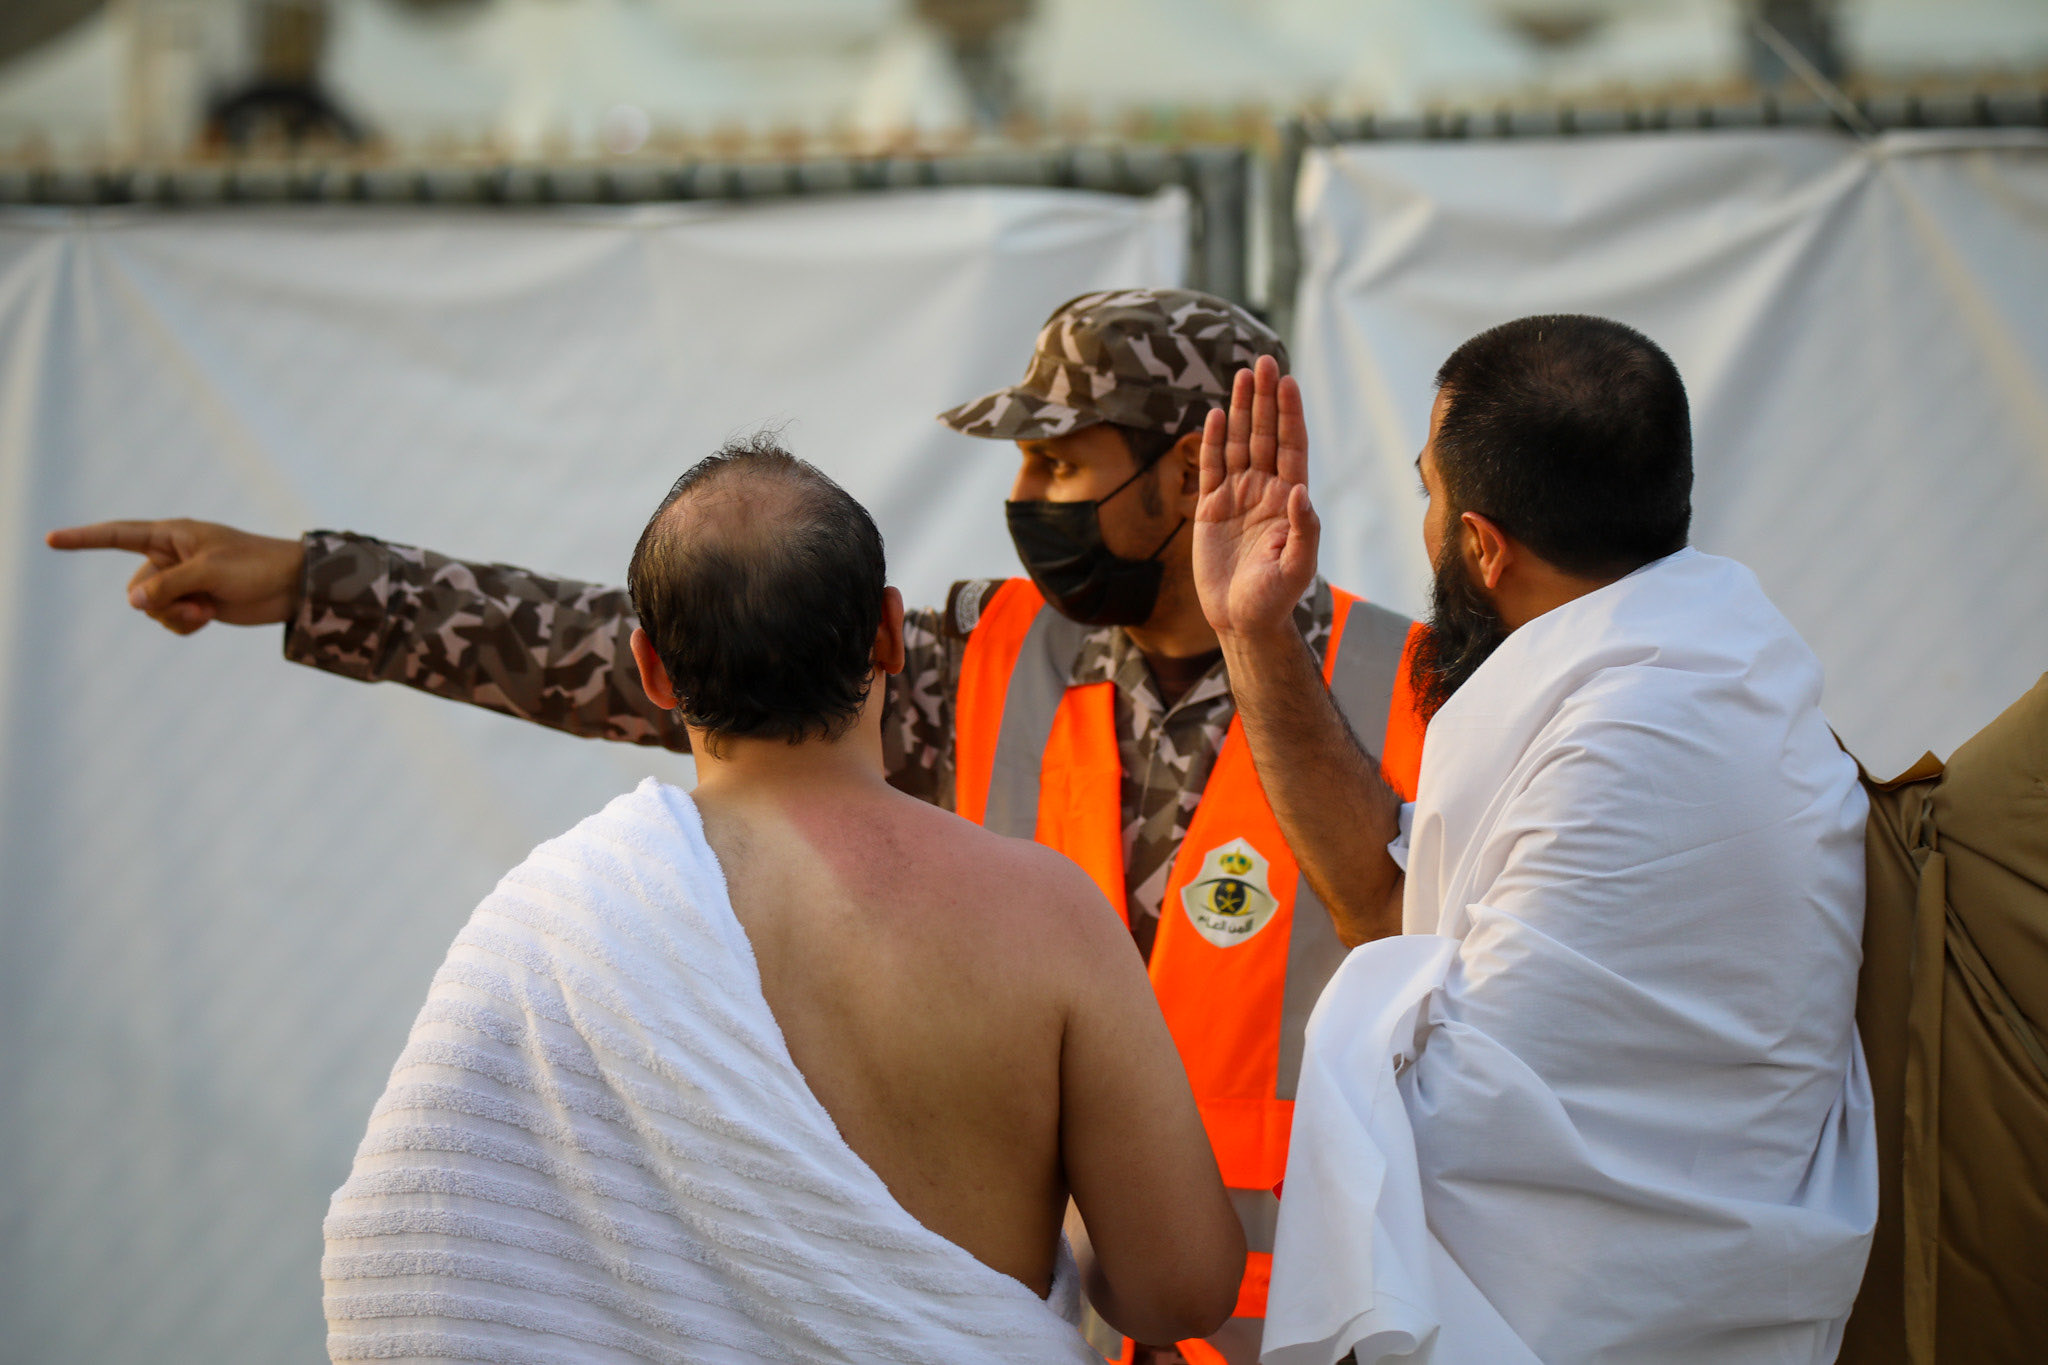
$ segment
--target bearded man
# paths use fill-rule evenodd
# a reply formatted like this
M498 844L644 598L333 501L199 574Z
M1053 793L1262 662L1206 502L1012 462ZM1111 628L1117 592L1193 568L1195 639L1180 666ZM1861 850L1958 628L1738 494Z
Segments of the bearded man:
M1644 336L1606 319L1554 315L1511 322L1470 340L1446 360L1418 470L1428 497L1424 539L1437 570L1430 644L1414 654L1412 688L1431 717L1416 800L1404 808L1328 701L1309 656L1281 627L1317 556L1299 392L1268 365L1238 379L1229 417L1208 420L1194 550L1199 596L1221 642L1259 777L1305 876L1356 944L1311 1016L1279 1227L1263 1359L1273 1365L1358 1361L1832 1361L1863 1269L1877 1202L1870 1092L1853 1020L1864 892L1865 795L1820 712L1820 666L1743 566L1688 548L1691 441L1683 383L1668 357Z

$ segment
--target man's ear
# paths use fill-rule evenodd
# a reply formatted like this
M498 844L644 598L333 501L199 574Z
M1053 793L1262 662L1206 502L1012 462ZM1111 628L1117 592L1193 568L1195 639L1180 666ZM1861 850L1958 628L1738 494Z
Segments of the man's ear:
M1200 459L1203 434L1199 429L1180 437L1168 451L1168 457L1179 457L1182 473L1180 487L1175 499L1179 515L1193 518L1199 497Z
M873 663L889 676L902 673L906 662L906 651L904 639L904 608L901 593L894 587L886 587L885 592L883 616L877 632L873 654Z
M1494 521L1482 514L1468 511L1461 515L1460 533L1465 555L1475 577L1490 591L1498 590L1501 579L1513 562L1516 551L1515 543Z
M636 626L630 638L630 644L645 693L659 708L675 711L679 703L668 674L644 628Z

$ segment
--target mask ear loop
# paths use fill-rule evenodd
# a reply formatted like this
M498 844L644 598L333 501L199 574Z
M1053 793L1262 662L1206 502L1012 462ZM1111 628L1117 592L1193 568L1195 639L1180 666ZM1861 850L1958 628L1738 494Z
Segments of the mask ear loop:
M1126 489L1139 478L1157 467L1161 460L1156 459L1137 470L1122 483L1108 493L1093 501L1097 509ZM1184 516L1180 521L1144 560L1135 562L1153 562L1188 523L1188 518Z
M1109 492L1101 497L1094 500L1094 506L1099 507L1115 497L1137 480L1157 466L1158 459L1150 463L1142 466L1124 481Z
M1164 550L1188 523L1188 518L1184 516L1146 559L1146 562L1155 561Z

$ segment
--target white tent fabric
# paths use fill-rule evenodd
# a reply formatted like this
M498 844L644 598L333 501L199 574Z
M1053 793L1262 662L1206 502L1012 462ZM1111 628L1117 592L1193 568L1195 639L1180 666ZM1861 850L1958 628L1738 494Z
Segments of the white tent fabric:
M893 0L757 0L743 7L702 0L507 0L424 15L387 0L331 0L335 28L325 74L344 105L401 147L480 139L518 157L636 151L638 139L617 140L612 125L623 120L662 133L704 134L729 129L850 129L881 136L964 128L972 119L957 72L937 36Z
M1428 572L1420 535L1421 498L1412 464L1426 432L1434 369L1466 337L1518 315L1567 311L1609 315L1641 328L1671 352L1690 388L1696 447L1694 543L1748 564L1825 664L1828 712L1848 746L1874 769L1900 769L1927 747L1946 754L2048 670L2048 139L2039 132L1891 134L1865 145L1834 135L1783 131L1467 143L1366 143L1311 154L1299 197L1305 256L1293 349L1308 408L1317 498L1326 520L1325 570L1335 581L1414 613L1426 606Z
M1221 105L1299 99L1304 80L1314 81L1314 72L1297 64L1267 16L1246 12L1225 0L1044 0L1022 37L1023 54L1016 71L1031 98L1056 112L1079 110L1098 113L1160 105Z
M328 0L331 26L323 74L341 102L394 147L439 155L464 144L529 158L634 149L612 134L615 121L696 135L726 129L933 133L967 127L971 111L945 45L906 0L496 0L426 11L391 0ZM1079 111L1112 118L1134 108L1250 104L1279 109L1308 104L1400 114L1440 104L1590 95L1597 102L1667 84L1712 89L1743 78L1749 58L1731 0L1609 0L1595 4L1490 0L1043 0L1017 32L1017 74L1028 109L1061 117ZM154 0L177 13L178 43L134 109L138 4L115 5L0 68L0 149L21 140L71 160L178 150L196 127L205 93L247 77L250 60L241 5L213 0ZM1882 79L2036 76L2048 59L2048 6L2037 0L1842 0L1837 32L1853 72ZM1584 37L1550 46L1531 38L1542 20L1587 22Z
M826 129L844 124L881 133L959 127L966 114L950 64L895 0L754 0L743 8L708 0L498 0L425 12L392 0L331 0L322 77L343 107L396 148L444 155L451 147L484 145L522 158L625 150L608 137L607 119L627 110L659 131L703 134L730 127ZM20 146L74 161L181 151L198 128L206 96L248 77L252 61L241 4L196 0L192 5L158 5L154 70L137 83L144 5L111 5L40 46L0 66L0 151Z
M872 64L861 79L851 110L851 125L862 133L885 136L911 130L930 134L972 126L974 116L971 98L957 66L940 36L929 28L905 24L879 43Z
M1542 89L1562 94L1582 92L1595 101L1611 102L1616 87L1647 91L1667 83L1692 88L1737 88L1748 72L1744 27L1729 0L1655 0L1613 8L1583 41L1544 59L1536 82Z
M1023 32L1019 76L1030 98L1056 114L1074 109L1105 113L1154 106L1212 107L1245 104L1278 108L1329 101L1387 112L1419 108L1428 101L1520 92L1540 87L1545 74L1537 52L1481 0L1436 0L1425 6L1401 0L1044 0Z
M676 473L724 439L769 421L876 512L908 598L932 603L952 577L1016 572L1001 518L1015 451L949 433L932 414L1020 375L1040 321L1058 302L1091 288L1181 281L1188 208L1178 191L1147 202L1071 192L958 189L744 208L682 207L491 214L444 211L17 212L0 216L0 967L0 1361L305 1362L321 1359L319 1224L437 963L481 894L525 853L649 774L687 783L688 761L653 750L578 741L394 687L364 688L279 661L279 632L218 627L182 642L124 607L125 556L63 557L39 545L45 528L110 515L188 514L284 533L336 525L617 583L640 525Z
M1840 7L1839 37L1849 64L1858 72L1881 78L1924 77L1939 74L2004 74L2021 78L2036 77L2048 63L2048 6L2034 0L1849 0Z
M1288 0L1287 8L1296 12L1291 26L1301 47L1344 59L1345 67L1337 92L1340 105L1384 112L1411 112L1437 101L1492 99L1537 88L1542 78L1536 52L1480 0L1441 0L1425 5L1383 0Z
M123 80L130 59L129 26L104 8L35 48L0 66L0 147L39 142L53 155L76 158L104 155L121 137L125 110Z

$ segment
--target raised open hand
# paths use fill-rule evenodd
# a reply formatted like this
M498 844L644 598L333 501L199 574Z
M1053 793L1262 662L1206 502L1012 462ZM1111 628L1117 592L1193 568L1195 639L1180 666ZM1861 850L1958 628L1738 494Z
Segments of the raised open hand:
M216 619L241 626L285 622L297 608L303 559L301 542L257 535L216 523L171 519L151 521L112 521L51 531L45 542L58 550L119 549L145 556L129 583L129 603L178 635L189 634Z
M1292 377L1281 377L1275 360L1261 356L1252 369L1236 374L1229 412L1211 411L1204 432L1193 543L1193 564L1198 593L1206 619L1219 636L1252 635L1289 626L1291 609L1315 578L1320 526L1307 494L1307 441L1299 388Z

